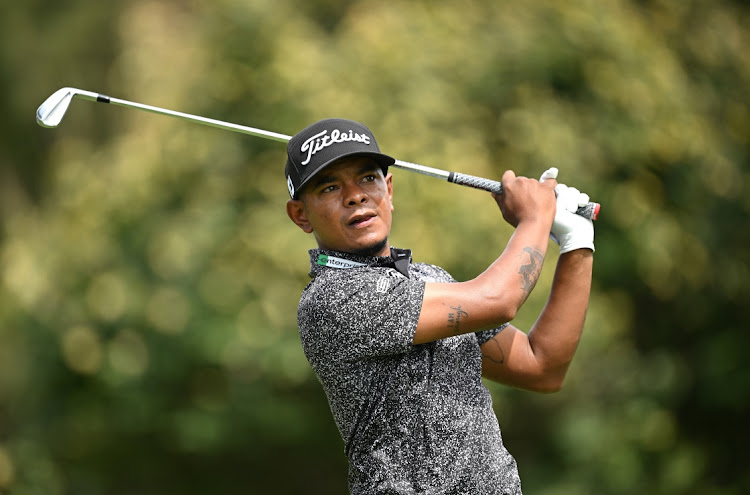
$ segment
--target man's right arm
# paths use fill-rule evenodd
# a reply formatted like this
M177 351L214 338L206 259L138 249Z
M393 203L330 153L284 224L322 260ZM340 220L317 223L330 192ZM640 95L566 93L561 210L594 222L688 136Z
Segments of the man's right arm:
M554 180L541 183L535 180L516 176L509 170L503 177L504 195L494 196L506 221L516 228L503 252L481 275L470 281L450 284L438 283L426 283L423 302L413 342L419 344L461 334L493 328L513 319L537 282L546 253L550 230L555 213Z

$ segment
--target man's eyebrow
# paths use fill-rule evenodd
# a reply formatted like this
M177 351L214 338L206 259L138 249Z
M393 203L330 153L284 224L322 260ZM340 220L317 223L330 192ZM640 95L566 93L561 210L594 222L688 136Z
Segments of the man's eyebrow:
M315 188L319 186L327 183L331 183L335 181L334 175L330 174L321 173L312 178L309 185Z

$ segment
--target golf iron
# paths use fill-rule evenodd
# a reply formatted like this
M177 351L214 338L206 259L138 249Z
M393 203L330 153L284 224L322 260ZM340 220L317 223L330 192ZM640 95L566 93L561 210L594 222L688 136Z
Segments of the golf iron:
M98 102L136 109L158 114L165 115L209 126L241 133L280 142L289 142L291 136L185 113L175 111L116 98L93 92L69 87L60 89L48 97L38 108L36 114L37 123L41 126L50 128L58 126L62 120L73 98L78 98L89 101ZM471 175L448 171L408 162L398 160L391 166L445 180L449 182L479 189L498 194L502 194L502 186L500 182ZM578 208L577 214L593 220L597 218L601 206L597 203L592 202Z

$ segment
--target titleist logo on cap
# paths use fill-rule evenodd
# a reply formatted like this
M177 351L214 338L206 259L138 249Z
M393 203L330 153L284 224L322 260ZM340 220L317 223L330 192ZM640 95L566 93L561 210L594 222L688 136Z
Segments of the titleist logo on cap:
M302 143L300 150L307 153L307 157L299 164L307 165L316 153L334 144L354 141L369 145L371 140L370 136L356 133L352 130L342 132L335 128L328 136L328 130L325 130L311 137Z

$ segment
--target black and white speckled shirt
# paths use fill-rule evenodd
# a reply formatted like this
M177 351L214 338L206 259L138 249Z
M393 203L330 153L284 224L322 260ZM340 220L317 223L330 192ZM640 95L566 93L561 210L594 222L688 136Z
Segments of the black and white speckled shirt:
M481 345L497 333L499 329L456 336L421 345L412 345L426 282L454 282L453 278L440 267L421 263L410 263L410 251L394 250L393 257L368 257L316 250L310 250L312 280L303 292L298 309L299 331L304 352L324 388L335 420L344 441L349 463L349 485L352 494L522 494L515 460L504 447L489 392L481 380ZM397 266L407 277L394 266L395 257L402 257Z

